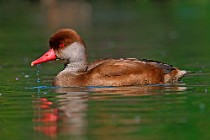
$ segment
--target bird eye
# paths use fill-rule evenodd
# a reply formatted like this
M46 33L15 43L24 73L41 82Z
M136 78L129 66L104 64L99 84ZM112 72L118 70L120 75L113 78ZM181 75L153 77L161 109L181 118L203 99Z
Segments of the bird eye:
M65 46L62 42L59 46L60 48L61 46L61 48Z

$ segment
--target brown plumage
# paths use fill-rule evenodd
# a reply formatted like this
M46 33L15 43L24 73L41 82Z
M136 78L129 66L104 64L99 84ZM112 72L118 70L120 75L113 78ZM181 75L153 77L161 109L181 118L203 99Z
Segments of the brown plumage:
M70 87L81 86L124 86L146 84L158 84L173 83L178 81L182 77L186 74L186 71L180 70L170 65L160 62L149 60L144 59L140 60L134 58L120 59L107 59L97 60L88 65L87 60L87 56L85 50L85 43L76 32L70 29L62 29L56 32L50 39L49 43L51 48L50 53L48 52L41 57L37 60L33 61L31 65L35 65L46 61L55 59L55 57L65 60L66 68L57 75L54 80L53 83L54 86ZM44 58L50 56L52 54L54 58Z

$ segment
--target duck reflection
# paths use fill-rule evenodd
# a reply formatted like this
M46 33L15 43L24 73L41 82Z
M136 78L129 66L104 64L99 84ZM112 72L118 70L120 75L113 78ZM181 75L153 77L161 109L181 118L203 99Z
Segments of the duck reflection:
M106 95L109 94L121 95L126 96L139 96L156 95L161 94L166 92L166 91L168 92L181 93L181 92L186 90L187 88L186 86L178 84L177 85L173 84L174 85L148 85L136 86L112 87L103 87L105 88L96 87L92 88L88 91L94 92L96 94L102 95L106 98ZM99 96L100 99L103 96ZM111 96L107 96L108 97L110 97Z
M64 93L57 96L58 99L59 97L58 104L58 109L60 114L60 118L62 121L62 127L61 125L60 130L62 133L69 134L74 134L78 135L85 134L86 132L87 121L86 120L87 103L88 97L88 92L75 92L69 91L61 88L56 90L57 93Z
M88 103L87 105L88 100L102 100L112 98L114 98L114 95L119 96L117 95L124 96L147 96L156 95L172 91L174 93L181 93L188 88L179 85L161 86L151 86L147 86L123 87L98 87L76 88L56 88L52 91L59 94L52 98L46 98L34 97L33 103L34 111L34 117L33 122L35 122L34 130L43 133L48 136L55 137L59 134L74 135L81 136L86 134L87 126L87 122L86 113L88 109Z
M87 123L86 120L86 114L87 106L88 94L87 92L83 92L68 88L68 90L67 90L63 88L58 88L60 89L55 89L55 93L60 93L54 99L42 98L34 98L33 102L34 112L34 117L33 122L35 122L34 130L38 131L46 135L51 137L55 137L59 134L77 135L81 135L85 133Z
M52 107L53 103L53 102L47 100L49 99L46 98L37 98L33 100L34 113L34 117L33 122L37 122L37 124L38 125L34 126L34 130L39 131L49 136L53 136L52 137L56 136L57 132L57 128L58 124L57 125L58 117L58 111L57 109Z

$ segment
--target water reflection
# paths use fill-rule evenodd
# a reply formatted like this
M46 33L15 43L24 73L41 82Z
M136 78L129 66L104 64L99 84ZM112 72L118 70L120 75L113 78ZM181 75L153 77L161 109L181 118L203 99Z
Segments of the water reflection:
M89 130L95 137L97 139L156 139L160 139L162 138L152 135L148 136L145 134L149 133L152 134L156 133L160 134L162 129L166 127L171 124L186 124L188 119L188 118L185 112L181 112L181 114L174 113L178 110L186 109L184 104L185 104L187 99L184 92L187 88L183 86L177 85L173 85L169 86L145 86L131 87L109 88L104 89L100 88L92 89L93 94L89 98L93 104L89 104L89 112L91 112L88 121L92 123L87 127L96 129ZM166 94L170 94L169 96L163 96ZM175 95L171 99L170 95ZM182 94L181 96L176 94Z
M81 137L87 134L88 124L87 115L87 111L92 111L88 109L88 102L97 101L111 100L119 96L129 97L138 96L145 96L158 95L167 92L171 91L175 93L180 93L186 89L186 87L178 85L173 85L167 86L159 85L151 86L147 86L125 87L99 87L77 88L54 88L50 89L56 94L53 98L41 97L34 97L33 102L34 115L33 119L34 125L34 130L40 133L42 133L50 137L56 137L59 135L68 135L77 136ZM136 114L131 118L120 118L118 114L110 114L106 112L97 112L98 109L94 109L97 113L97 117L94 121L105 126L100 127L99 132L93 132L95 133L101 133L106 130L107 133L112 133L115 127L115 123L119 123L124 125L137 124L143 123L154 120L148 120L148 118L143 118ZM132 108L128 108L131 115L133 111L142 111L146 112L150 111L154 111L158 108L156 106L143 108L139 105L137 108L136 105ZM113 110L118 111L122 109L124 110L128 109L127 106L122 108L116 107L116 104L113 105L114 101L106 106L112 106L112 108L99 108L105 110ZM131 131L134 129L135 125L131 128L128 130ZM132 103L135 103L137 100L135 102L132 98ZM137 102L142 102L140 98ZM122 127L121 127L122 131L126 130Z
M38 123L34 126L34 130L44 133L44 134L49 136L54 137L57 135L58 127L58 111L57 109L52 107L53 103L46 98L35 98L33 101L34 115L33 122L37 122Z
M60 113L60 117L62 121L62 125L60 129L62 133L67 134L74 134L81 135L86 133L86 128L87 124L86 117L86 113L88 106L87 107L88 93L86 92L75 92L69 91L65 93L58 95L57 98L59 98L58 103L58 109ZM64 90L60 89L55 92L59 93L63 93L63 91Z
M179 85L146 85L142 86L137 86L119 87L109 87L105 88L95 87L88 90L95 93L95 94L99 94L103 93L104 96L104 93L106 97L106 94L117 94L127 96L140 96L155 95L162 94L164 90L165 91L183 91L187 89L187 87Z
M33 122L35 122L34 130L35 130L44 134L51 137L55 137L59 134L61 134L66 135L64 134L73 135L80 135L85 134L86 126L87 125L86 118L87 103L88 97L88 93L86 92L72 90L68 89L68 91L63 88L58 88L60 89L55 89L55 93L60 93L53 99L35 97L33 100L34 113L34 117Z

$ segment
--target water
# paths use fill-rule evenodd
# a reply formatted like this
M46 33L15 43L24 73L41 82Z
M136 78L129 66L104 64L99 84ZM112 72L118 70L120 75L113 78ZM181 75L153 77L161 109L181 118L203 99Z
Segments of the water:
M189 1L181 2L171 1L167 2L161 1L141 1L131 2L127 1L115 2L109 1L101 3L96 1L88 2L60 2L53 9L57 8L58 14L54 10L56 16L50 16L51 10L46 8L46 3L32 2L21 2L12 1L8 2L0 2L0 90L0 139L13 139L17 140L28 139L82 139L153 139L210 139L209 131L210 125L209 115L210 111L209 106L210 78L209 49L210 41L209 18L208 14L209 10L209 3L205 1ZM112 58L127 57L135 57L141 59L145 58L163 61L194 73L182 79L182 83L175 85L155 85L120 87L96 87L62 88L52 87L51 83L54 76L63 69L63 65L57 62L50 62L37 67L30 67L30 62L44 53L48 48L48 39L51 33L61 27L71 27L77 30L82 36L86 42L90 61L101 58L112 57ZM85 12L77 12L78 8ZM75 11L75 15L68 10ZM63 12L62 16L58 15Z

